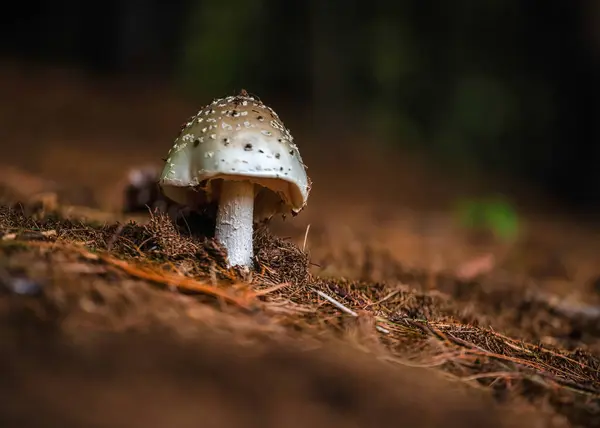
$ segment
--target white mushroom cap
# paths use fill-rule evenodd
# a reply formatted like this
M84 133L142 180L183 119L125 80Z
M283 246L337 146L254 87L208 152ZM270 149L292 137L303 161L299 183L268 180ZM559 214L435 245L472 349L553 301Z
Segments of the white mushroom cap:
M250 181L257 184L254 219L260 220L278 213L291 212L296 215L306 205L311 185L297 146L293 142L293 137L274 111L259 100L242 91L240 95L215 100L201 110L184 125L167 157L159 182L165 196L178 203L192 206L218 199L220 186L217 179Z

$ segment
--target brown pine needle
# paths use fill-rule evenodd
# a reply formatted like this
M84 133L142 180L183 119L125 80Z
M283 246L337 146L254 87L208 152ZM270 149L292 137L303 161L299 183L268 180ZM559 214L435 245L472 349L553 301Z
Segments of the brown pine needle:
M161 272L147 267L136 266L125 261L117 259L109 255L101 254L100 259L120 269L130 275L142 279L175 287L179 289L198 292L211 295L222 298L241 307L249 308L249 298L237 297L232 295L226 291L198 280L177 274L165 272ZM247 297L251 297L250 292Z
M100 260L136 278L177 288L177 289L197 292L221 298L228 302L233 303L245 309L249 309L256 295L254 292L248 292L241 296L236 296L226 290L214 286L198 280L180 275L180 274L168 272L147 266L136 265L104 253L93 253L84 247L79 245L54 242L50 243L44 242L28 241L27 245L45 248L61 249L75 251L85 258Z
M291 285L290 283L281 283L274 286L254 292L254 295L259 296L263 296L271 293Z

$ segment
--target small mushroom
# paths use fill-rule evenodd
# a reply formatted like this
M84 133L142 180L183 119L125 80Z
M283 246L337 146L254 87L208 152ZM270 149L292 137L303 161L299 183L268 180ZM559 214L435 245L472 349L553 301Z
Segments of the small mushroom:
M159 182L163 195L179 204L195 207L218 200L215 235L216 239L227 249L230 266L251 267L253 256L253 223L270 218L274 215L290 212L295 215L305 207L310 190L311 184L297 146L293 143L293 137L274 111L259 100L242 91L239 95L217 99L202 109L185 124L168 154Z

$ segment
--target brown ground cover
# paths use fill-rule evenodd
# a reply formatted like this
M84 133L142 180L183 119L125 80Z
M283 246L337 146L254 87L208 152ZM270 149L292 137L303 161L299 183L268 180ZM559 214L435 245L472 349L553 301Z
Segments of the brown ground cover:
M161 90L50 72L29 73L13 65L4 69L2 82L13 82L0 100L0 110L7 123L1 136L6 151L0 176L0 310L2 343L1 426L198 426L308 426L600 426L600 325L596 228L522 205L527 227L519 241L510 245L475 236L455 226L447 207L456 195L479 193L478 185L445 179L410 157L364 150L363 141L331 142L326 135L310 135L297 117L298 139L315 184L309 208L297 218L258 228L255 234L257 270L250 279L225 268L223 251L211 238L211 218L192 218L177 226L160 213L126 216L120 212L127 169L160 160L191 105Z

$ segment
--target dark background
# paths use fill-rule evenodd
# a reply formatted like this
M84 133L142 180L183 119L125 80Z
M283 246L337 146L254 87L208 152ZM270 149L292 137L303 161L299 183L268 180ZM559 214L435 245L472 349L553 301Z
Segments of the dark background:
M131 76L139 80L152 79L172 82L182 96L201 105L211 98L246 88L266 99L280 100L308 113L314 126L333 129L354 127L373 134L373 143L424 153L440 165L463 170L488 171L534 184L571 207L588 210L600 208L600 177L596 166L600 158L597 119L600 46L600 8L595 0L397 0L311 0L146 1L124 0L96 2L64 1L7 2L0 27L0 54L4 58L35 63L72 65L102 76Z

